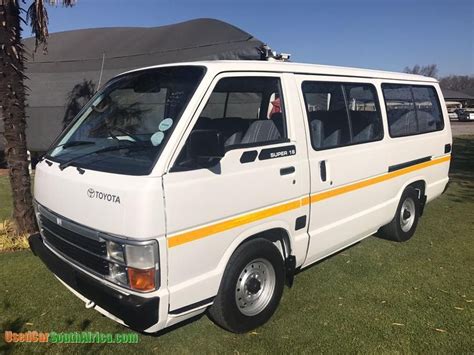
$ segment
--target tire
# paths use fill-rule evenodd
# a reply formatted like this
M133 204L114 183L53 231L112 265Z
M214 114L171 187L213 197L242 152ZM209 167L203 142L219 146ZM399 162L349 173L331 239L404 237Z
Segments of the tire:
M281 253L270 241L263 239L254 239L240 246L231 257L224 273L218 293L209 311L209 316L216 324L229 331L236 333L244 333L252 330L266 323L271 317L278 306L283 292L285 276L284 262Z
M412 187L407 187L402 194L395 216L390 223L381 228L381 234L387 239L399 242L404 242L409 240L415 232L418 222L420 214L420 201L417 190Z

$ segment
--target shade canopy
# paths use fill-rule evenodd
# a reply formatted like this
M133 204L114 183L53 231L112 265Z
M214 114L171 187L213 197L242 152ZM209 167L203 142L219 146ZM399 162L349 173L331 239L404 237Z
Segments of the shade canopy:
M447 89L442 89L443 95L445 100L455 101L459 101L459 100L463 101L464 100L474 100L474 97L470 95L463 92L456 91Z
M141 67L174 62L226 59L256 59L261 58L258 49L263 43L246 32L223 21L211 19L197 19L181 23L153 28L137 28L133 27L85 29L55 33L50 35L48 42L48 53L44 55L40 47L34 55L28 57L27 70L28 79L26 83L30 90L27 100L27 132L28 148L32 151L45 151L60 133L63 127L63 122L67 109L68 96L76 85L79 96L87 92L89 88L80 86L85 81L92 81L94 85L103 84L118 73ZM23 40L27 51L33 54L34 44L34 37ZM84 104L86 99L79 99L78 104Z

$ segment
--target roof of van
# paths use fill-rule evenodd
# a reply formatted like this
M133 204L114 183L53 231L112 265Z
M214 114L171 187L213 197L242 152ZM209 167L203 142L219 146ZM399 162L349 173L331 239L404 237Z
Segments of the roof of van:
M336 76L357 77L408 81L433 82L438 81L434 78L418 75L404 73L358 68L314 64L265 60L215 60L211 61L198 61L166 64L137 69L132 71L177 65L200 65L215 69L217 71L258 71L290 73Z

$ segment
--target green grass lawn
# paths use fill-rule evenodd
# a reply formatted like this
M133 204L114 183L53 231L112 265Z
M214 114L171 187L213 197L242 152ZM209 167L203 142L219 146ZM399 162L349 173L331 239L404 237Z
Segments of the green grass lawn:
M235 335L220 329L205 317L157 335L140 335L140 343L132 345L91 344L85 345L37 344L7 344L0 342L0 351L73 352L92 350L109 353L155 352L202 353L216 352L237 353L336 352L445 353L472 353L474 349L473 331L474 323L474 261L474 137L456 139L452 171L453 181L447 193L427 206L425 213L412 240L399 244L372 237L297 274L293 288L285 290L279 309L269 323L253 332L242 335ZM27 331L76 331L129 332L125 328L91 310L85 309L83 303L63 287L30 251L0 254L0 330ZM6 184L1 181L0 188Z

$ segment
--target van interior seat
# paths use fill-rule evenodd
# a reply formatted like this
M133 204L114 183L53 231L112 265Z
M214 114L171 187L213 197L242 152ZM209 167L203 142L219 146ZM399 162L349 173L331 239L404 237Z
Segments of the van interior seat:
M397 136L416 134L418 130L417 129L416 115L415 111L404 109L393 109L388 112L388 120L391 134Z
M283 115L281 112L275 112L270 116L270 120L272 120L275 124L279 132L281 137L282 137L286 136L285 131L285 127Z
M239 144L244 134L248 129L251 124L256 119L246 119L238 117L231 117L219 118L211 119L207 117L200 117L196 125L196 128L201 129L209 129L216 130L222 134L223 134L225 141L225 146L227 146Z
M341 124L341 120L347 120L345 110L338 110L336 111L313 111L309 113L310 125L312 135L313 145L317 148L324 148L336 146L345 143L349 141L349 132L346 132L346 124Z
M242 139L242 132L239 131L234 133L229 137L225 139L224 145L225 147L235 145L240 144Z
M355 143L365 142L374 139L379 136L381 128L379 124L378 113L374 111L350 111L353 138L352 142Z
M274 141L279 139L282 137L275 123L270 119L254 120L243 137L240 144L250 144L268 141Z
M216 130L224 135L225 142L225 146L229 146L239 144L249 144L267 141L272 141L277 140L284 136L284 128L283 115L280 113L276 113L272 115L271 119L249 119L238 117L229 117L212 119L207 117L200 117L195 127L199 129L209 129Z
M417 113L419 131L426 132L434 131L437 129L436 120L431 113L422 110L418 110Z

